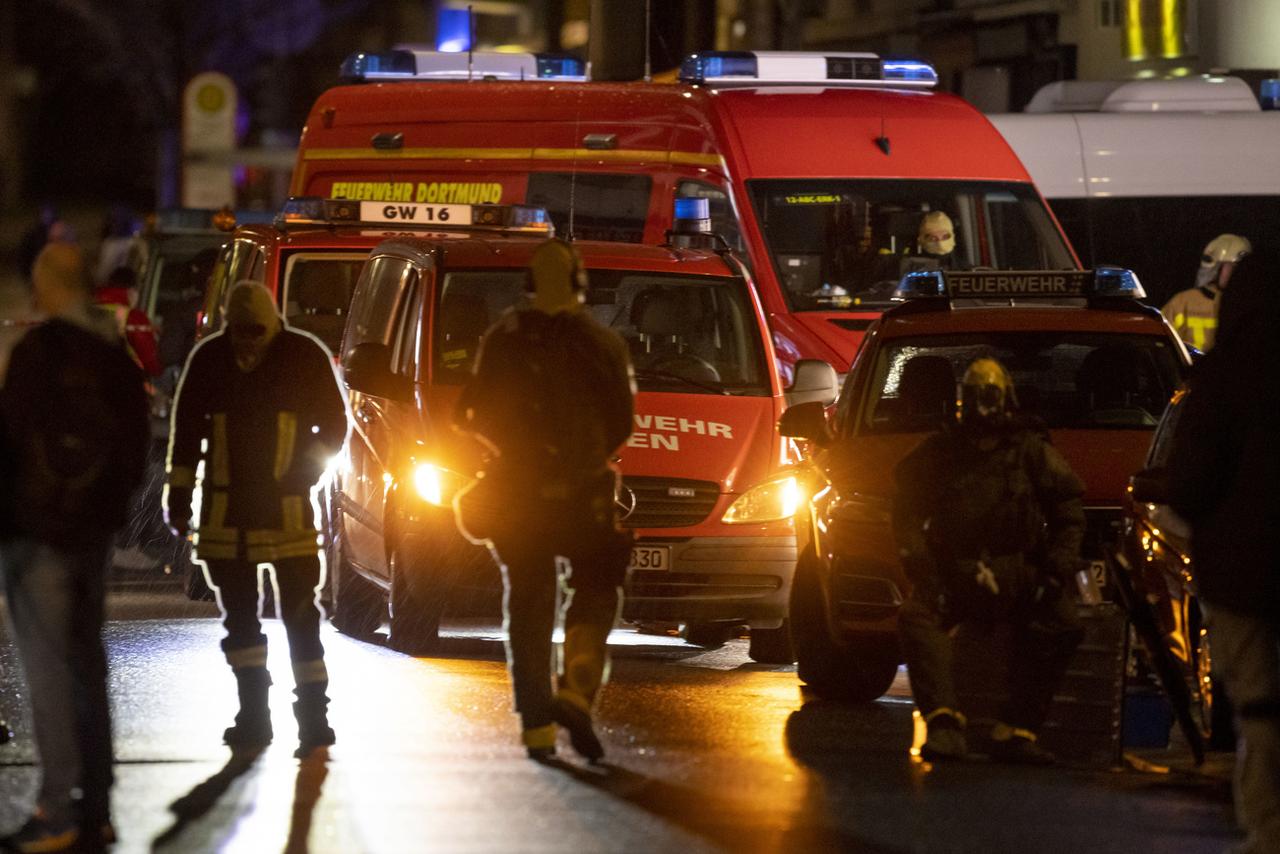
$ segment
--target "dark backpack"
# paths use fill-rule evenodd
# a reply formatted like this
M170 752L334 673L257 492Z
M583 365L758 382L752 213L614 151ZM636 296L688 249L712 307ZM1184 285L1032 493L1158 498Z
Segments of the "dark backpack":
M85 546L102 541L126 522L130 497L141 481L150 432L142 376L123 350L72 324L54 320L28 333L14 350L4 391L4 410L9 429L14 480L10 490L13 526L18 534L65 548Z

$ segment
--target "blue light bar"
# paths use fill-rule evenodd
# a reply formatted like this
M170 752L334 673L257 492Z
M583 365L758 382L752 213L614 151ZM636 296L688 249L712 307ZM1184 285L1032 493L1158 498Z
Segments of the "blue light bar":
M827 53L776 51L707 51L688 56L681 64L679 79L684 83L724 86L798 85L844 86L882 88L931 88L937 84L937 72L927 63L905 59L883 60L874 53L848 52Z
M382 53L357 53L349 55L341 64L339 75L342 80L355 82L385 79L402 79L413 76L416 71L416 61L412 52L399 50Z
M747 52L712 51L688 56L682 61L679 74L679 79L686 82L703 82L708 80L737 77L752 80L758 78L758 64L755 54Z
M896 60L884 59L882 63L882 72L884 80L927 85L931 87L936 86L938 79L936 70L929 64L914 60Z
M891 296L891 300L897 302L921 298L935 298L947 296L947 289L942 271L935 270L909 272L903 275L899 284Z
M1136 299L1142 299L1147 296L1137 276L1133 271L1120 267L1100 266L1094 269L1092 296L1121 297Z
M573 81L586 80L587 74L586 65L584 61L570 55L548 54L535 54L537 73L538 79L555 79Z
M674 201L674 218L678 220L698 220L709 219L710 215L709 208L709 202L708 198L688 197L676 197Z
M541 80L546 81L581 82L587 79L586 63L572 56L557 54L512 53L489 51L460 52L419 50L406 47L383 53L358 53L348 56L341 65L340 76L346 82L499 80L510 81Z
M944 297L958 299L1013 301L1107 297L1142 299L1146 295L1135 274L1127 269L1116 267L1100 267L1095 270L1020 270L944 271L934 270L909 272L903 276L892 297L896 301L920 298Z

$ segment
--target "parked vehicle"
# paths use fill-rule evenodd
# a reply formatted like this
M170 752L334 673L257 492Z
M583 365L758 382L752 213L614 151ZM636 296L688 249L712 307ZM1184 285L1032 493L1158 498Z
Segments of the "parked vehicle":
M765 661L791 660L784 618L796 552L793 519L798 495L792 446L778 435L775 425L789 399L777 371L758 300L743 267L731 255L707 250L577 241L590 282L587 309L626 339L639 381L634 432L620 454L622 520L636 532L623 614L628 618L684 622L704 636L718 625L750 625L752 658ZM481 209L455 205L447 229L435 234L392 238L375 248L356 286L339 357L355 420L346 458L336 472L329 542L337 627L360 636L379 625L390 602L390 642L404 651L429 652L437 645L439 618L455 592L469 586L496 589L498 578L488 552L465 541L455 526L451 499L479 471L481 448L476 440L450 430L453 409L472 366L482 334L503 312L525 299L526 266L546 233L504 233L467 226ZM835 372L826 364L801 361L790 400L829 403L835 396ZM524 217L529 209L494 208Z
M971 106L950 94L931 91L937 76L929 65L863 53L707 52L686 58L677 83L588 83L580 62L531 55L447 54L405 50L381 54L355 54L343 65L348 84L328 90L315 102L301 138L292 193L395 203L527 203L548 208L559 234L585 239L661 244L673 223L673 199L691 196L710 200L714 231L744 254L763 305L784 380L790 382L797 359L814 358L846 371L865 328L883 308L902 271L930 263L913 249L923 214L942 210L954 221L957 263L1001 269L1075 268L1075 259L1027 174L991 124Z
M1188 690L1193 719L1205 744L1216 749L1230 749L1235 746L1231 707L1223 689L1221 675L1215 670L1208 634L1199 601L1190 546L1190 531L1185 521L1164 503L1164 478L1174 432L1186 392L1181 390L1172 400L1155 433L1143 469L1132 477L1124 510L1123 535L1118 560L1127 573L1136 594L1154 613L1159 638ZM1163 654L1152 639L1153 654Z
M1249 86L1237 78L1195 78L1159 81L1067 81L1046 85L1022 113L989 116L1041 190L1085 265L1114 264L1135 270L1155 305L1193 285L1201 251L1207 242L1221 233L1243 234L1260 247L1280 230L1280 161L1266 153L1280 149L1280 111L1262 111Z
M996 357L1012 374L1021 413L1042 418L1055 445L1084 481L1087 527L1083 551L1096 581L1105 591L1103 548L1118 537L1128 475L1140 468L1157 421L1190 362L1186 348L1158 311L1138 303L1142 288L1127 270L1069 271L918 273L905 276L897 295L903 302L873 323L840 395L834 418L814 403L793 407L782 416L781 433L817 445L809 472L808 501L796 522L800 555L792 590L790 619L801 679L820 693L870 700L886 692L901 661L896 628L897 613L909 591L890 526L895 466L926 434L955 418L958 380L973 358Z

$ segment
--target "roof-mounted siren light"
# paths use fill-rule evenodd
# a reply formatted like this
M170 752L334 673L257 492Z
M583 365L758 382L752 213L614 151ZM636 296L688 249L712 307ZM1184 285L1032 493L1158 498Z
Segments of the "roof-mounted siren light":
M900 88L931 88L937 84L937 72L927 63L911 59L884 59L873 53L828 53L769 51L710 51L689 55L681 64L679 77L682 82L720 86L807 85Z
M413 53L409 51L398 50L381 53L367 53L359 52L348 55L341 64L339 75L342 80L348 82L375 82L381 80L391 80L412 79L416 72L416 62Z
M891 302L904 302L908 300L924 298L938 298L948 296L947 289L943 272L939 270L911 271L903 275L898 285L891 296Z
M350 82L372 82L401 80L436 81L475 80L584 82L588 77L585 62L570 55L496 52L497 51L448 52L401 48L384 53L360 53L349 55L340 68L342 78Z
M727 249L728 245L724 238L713 231L710 210L710 202L708 198L679 196L674 199L673 221L672 228L666 232L667 243L671 246L681 248L713 249L722 248Z
M1101 297L1119 297L1133 299L1144 299L1146 294L1135 272L1125 268L1112 266L1099 266L1094 269L1093 287L1091 295Z
M1275 110L1280 109L1280 78L1269 78L1260 81L1259 97L1260 105L1263 110Z

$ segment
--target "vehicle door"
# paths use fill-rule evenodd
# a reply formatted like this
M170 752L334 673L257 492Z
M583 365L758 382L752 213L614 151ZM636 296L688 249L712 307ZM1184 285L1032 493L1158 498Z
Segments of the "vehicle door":
M346 559L366 573L385 577L388 573L384 540L386 499L397 477L397 443L414 434L407 424L416 410L413 401L398 401L348 388L353 424L347 447L348 470L338 477L336 519L345 536ZM342 362L344 373L358 345L372 343L387 348L391 372L410 381L416 381L423 277L410 261L390 256L379 256L370 260L357 284L343 341Z

